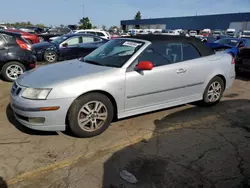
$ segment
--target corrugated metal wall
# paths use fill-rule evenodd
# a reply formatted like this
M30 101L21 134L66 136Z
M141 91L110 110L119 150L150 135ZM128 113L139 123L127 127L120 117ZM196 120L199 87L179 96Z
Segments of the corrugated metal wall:
M234 14L225 14L211 15L195 16L185 17L165 18L151 19L131 20L127 20L121 21L121 25L166 25L166 29L191 29L198 30L206 28L215 29L224 29L224 30L229 28L231 22L250 22L250 13L236 13Z

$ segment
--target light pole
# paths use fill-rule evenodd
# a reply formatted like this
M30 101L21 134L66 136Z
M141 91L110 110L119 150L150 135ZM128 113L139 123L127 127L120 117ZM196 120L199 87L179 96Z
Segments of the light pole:
M84 3L82 6L82 12L84 18Z

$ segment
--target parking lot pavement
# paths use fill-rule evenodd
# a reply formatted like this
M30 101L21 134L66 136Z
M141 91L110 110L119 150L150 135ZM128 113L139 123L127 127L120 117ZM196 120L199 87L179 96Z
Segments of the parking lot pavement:
M115 123L102 135L87 139L78 139L64 133L48 133L27 130L15 121L8 105L8 91L11 84L0 83L1 93L0 102L0 175L8 184L10 188L19 188L48 187L53 188L62 187L79 188L86 187L90 188L101 187L138 187L142 188L153 187L235 187L250 187L250 181L250 86L249 80L238 79L230 90L224 94L223 101L216 106L208 108L204 108L188 105L122 120ZM131 185L120 179L119 173L124 168L135 175L139 181L136 186Z

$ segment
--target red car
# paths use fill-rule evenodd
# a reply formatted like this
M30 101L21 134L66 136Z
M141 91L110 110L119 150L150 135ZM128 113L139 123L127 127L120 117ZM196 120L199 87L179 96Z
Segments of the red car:
M6 31L18 33L20 33L22 38L23 38L31 44L39 43L40 41L38 36L37 35L28 33L20 30L12 29L7 29Z

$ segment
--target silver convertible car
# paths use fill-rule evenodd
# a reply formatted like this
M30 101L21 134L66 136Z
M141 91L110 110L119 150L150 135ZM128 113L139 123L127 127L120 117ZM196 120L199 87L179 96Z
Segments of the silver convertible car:
M219 102L223 94L224 90L232 86L235 76L235 66L233 57L229 54L222 52L216 53L197 39L181 36L151 35L143 35L126 38L118 38L110 41L83 58L40 67L34 70L29 71L20 76L13 85L11 92L11 106L14 111L16 119L24 125L32 129L46 131L63 131L68 127L77 137L89 137L98 135L105 131L109 126L113 120L179 105L196 101L207 106L213 105Z

